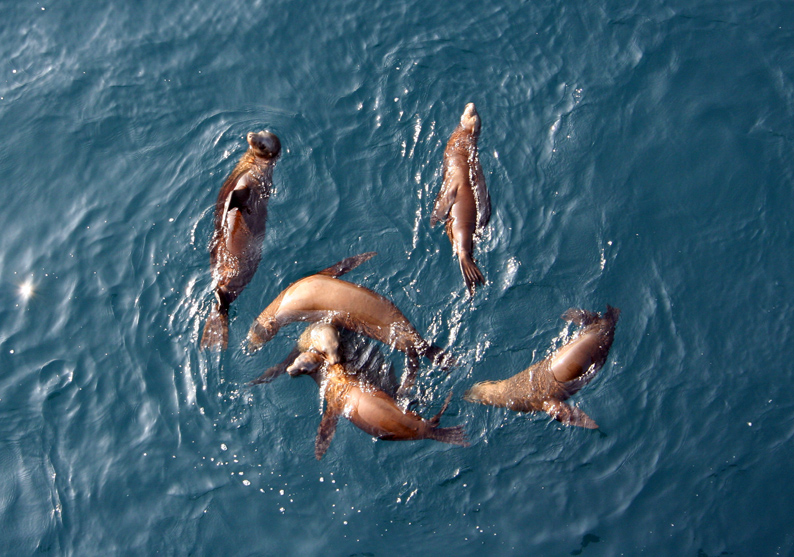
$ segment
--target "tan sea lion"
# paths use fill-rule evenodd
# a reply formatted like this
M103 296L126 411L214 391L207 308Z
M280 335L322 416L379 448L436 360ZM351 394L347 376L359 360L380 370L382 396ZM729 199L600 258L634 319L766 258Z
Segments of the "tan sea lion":
M266 370L264 374L248 384L253 385L269 382L284 373L300 369L305 373L310 373L316 370L322 362L332 364L341 363L339 332L335 327L322 323L312 323L302 333L293 349L284 361Z
M222 186L216 204L214 226L215 231L210 246L210 263L213 279L213 288L216 300L205 325L201 341L201 349L225 350L228 343L228 310L230 305L242 291L253 276L260 260L262 244L265 234L268 201L272 185L273 169L281 151L280 139L274 134L267 131L247 133L248 149Z
M604 315L579 309L570 309L561 317L582 327L572 339L548 357L507 380L479 382L464 394L464 400L507 408L521 412L533 412L544 411L564 424L593 429L598 428L596 422L580 409L563 402L589 382L606 361L614 337L614 333L620 310L607 305L607 310Z
M256 351L273 337L283 325L296 321L321 321L371 337L406 353L408 360L408 368L401 387L403 393L413 384L418 366L418 356L424 356L446 367L452 364L452 358L440 348L423 339L410 322L391 301L367 288L337 278L375 255L371 252L348 258L318 273L294 282L279 294L256 319L248 333L248 351ZM261 382L272 379L287 368L282 365L272 369L274 374Z
M451 135L444 152L443 173L443 182L435 203L431 219L431 227L440 221L446 221L446 231L459 260L460 268L470 295L473 295L476 283L484 284L484 278L473 258L474 236L480 233L489 222L491 211L490 199L481 165L479 160L477 143L482 123L473 103L468 103L460 119L460 123Z
M402 410L389 395L365 381L351 366L345 363L330 363L322 354L329 352L329 346L338 345L338 332L335 327L325 323L314 323L307 330L313 329L308 337L298 343L308 350L301 353L287 369L291 376L310 374L320 387L326 405L316 438L315 455L318 460L325 454L334 435L339 416L343 415L359 428L372 436L385 440L409 440L430 439L462 446L469 446L462 425L448 428L438 428L440 418L447 408L452 393L449 394L442 408L433 418L426 420L414 412Z

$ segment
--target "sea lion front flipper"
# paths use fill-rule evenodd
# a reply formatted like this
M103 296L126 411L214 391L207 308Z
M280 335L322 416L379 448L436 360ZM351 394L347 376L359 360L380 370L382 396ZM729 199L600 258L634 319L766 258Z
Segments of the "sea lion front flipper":
M287 370L301 353L299 349L296 346L282 362L269 368L258 378L248 383L251 386L258 384L267 383L286 372Z
M449 214L451 208L455 201L457 193L457 183L452 180L447 180L442 186L442 188L436 199L430 221L431 226L435 226L436 223L445 221Z
M458 363L454 355L438 346L433 344L428 346L421 355L429 359L443 371L448 371Z
M591 429L598 429L597 423L578 407L572 406L558 400L550 399L543 402L543 410L555 419L566 425L575 426Z
M476 285L485 283L484 276L474 261L471 254L462 252L457 255L459 255L459 264L469 295L473 297Z
M317 460L321 459L327 450L334 436L339 417L339 413L330 405L327 405L319 426L315 446L315 456Z
M364 253L354 256L349 257L317 273L319 275L323 275L330 276L335 278L343 275L365 262L377 254L378 253L373 251Z

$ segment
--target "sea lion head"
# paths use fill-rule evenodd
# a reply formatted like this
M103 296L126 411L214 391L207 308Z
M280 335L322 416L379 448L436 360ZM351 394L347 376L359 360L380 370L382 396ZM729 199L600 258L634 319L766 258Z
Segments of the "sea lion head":
M465 108L460 121L460 126L475 136L479 134L481 126L481 120L474 104L475 103L468 103Z
M268 131L261 131L257 132L249 132L247 135L247 140L251 148L256 156L262 157L270 159L274 159L279 156L281 149L280 140L276 135Z
M248 334L248 351L252 353L258 350L267 342L273 338L279 329L279 325L273 317L266 319L257 319L252 325Z
M300 354L286 370L290 376L295 377L304 374L311 374L316 372L321 367L324 362L323 356L315 352L304 352Z
M335 327L327 323L319 323L314 323L308 327L301 336L298 343L299 348L303 351L309 351L322 355L331 366L340 362L339 349L340 343L339 332Z
M484 381L475 384L465 392L463 398L468 402L472 402L484 404L498 404L499 399L503 398L500 388L499 382L491 381Z

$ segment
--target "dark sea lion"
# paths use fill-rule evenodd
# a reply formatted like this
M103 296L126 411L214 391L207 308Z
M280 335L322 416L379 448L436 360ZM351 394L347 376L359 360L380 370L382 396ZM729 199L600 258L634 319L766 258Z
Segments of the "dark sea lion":
M268 201L271 191L273 169L281 151L280 139L271 132L261 131L257 133L250 132L247 136L249 147L222 187L216 203L214 226L215 231L210 246L210 263L213 279L213 288L216 300L205 325L201 341L201 349L225 350L228 343L228 310L230 305L242 291L253 276L260 260L262 244L265 234Z
M579 309L570 309L561 317L582 327L572 339L548 357L506 380L481 382L476 384L464 394L464 400L502 407L521 412L532 412L543 411L565 424L594 429L599 426L579 408L567 405L563 402L591 380L606 361L614 337L614 333L620 310L607 305L607 311L603 315Z
M308 350L300 354L287 369L291 376L310 374L320 387L326 405L316 438L315 455L318 460L325 454L334 435L339 416L343 415L359 428L372 436L385 440L409 440L430 439L462 446L469 446L462 425L448 428L438 428L440 418L447 408L452 392L447 398L442 408L433 418L426 420L414 412L402 410L392 397L367 382L347 363L331 363L323 356L334 343L332 339L336 332L338 345L338 332L335 327L324 323L316 323L309 327L318 333L301 345Z
M484 278L473 258L474 236L482 231L489 221L491 212L490 199L481 165L479 160L477 143L482 123L473 103L468 103L460 119L460 123L451 135L444 152L443 173L443 182L435 203L431 219L431 227L440 221L446 221L446 231L459 260L460 267L469 293L473 295L475 284L484 284Z
M337 278L372 257L375 253L371 252L348 258L318 273L294 282L279 294L256 319L248 333L248 351L256 351L272 338L282 326L295 321L321 321L371 337L406 353L409 365L401 388L403 392L413 384L418 366L418 356L424 356L448 368L453 359L440 348L427 342L393 303L384 297L364 287ZM273 378L287 368L282 364L268 380Z

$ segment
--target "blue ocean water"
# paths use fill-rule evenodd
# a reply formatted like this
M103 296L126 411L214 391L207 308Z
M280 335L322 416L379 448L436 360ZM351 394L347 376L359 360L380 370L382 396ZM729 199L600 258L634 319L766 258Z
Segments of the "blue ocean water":
M791 398L794 133L794 4L750 0L570 2L280 1L94 3L64 0L58 3L0 1L0 172L3 194L0 263L0 552L7 554L327 555L454 554L547 555L792 555L794 403ZM465 424L471 448L420 442L376 442L343 419L323 461L313 459L321 403L312 380L283 378L255 389L245 384L287 354L302 328L293 324L253 356L242 349L253 318L289 283L352 254L373 250L379 255L346 277L391 298L426 337L455 353L460 364L447 375L423 365L418 410L430 417L454 391L443 425ZM220 356L198 352L198 338L211 301L208 246L217 191L245 149L246 132L267 128L282 139L261 265L231 310L230 349ZM509 377L547 354L568 330L558 316L571 306L603 311L608 303L622 310L609 360L597 377L571 400L600 424L598 432L566 427L546 417L469 404L460 397L475 381ZM469 299L444 231L429 225L446 140L470 100L482 116L480 155L494 208L491 222L475 253L488 283ZM398 371L404 359L383 349Z

